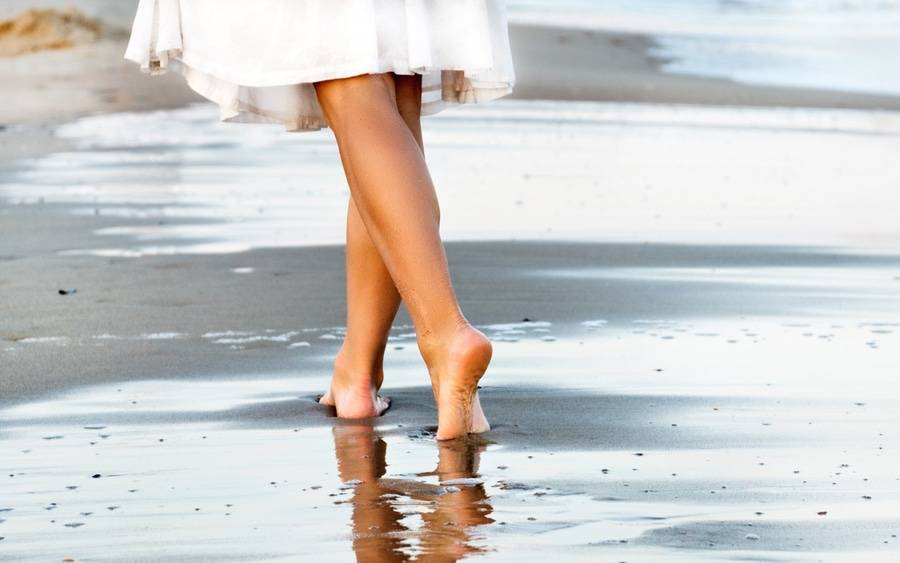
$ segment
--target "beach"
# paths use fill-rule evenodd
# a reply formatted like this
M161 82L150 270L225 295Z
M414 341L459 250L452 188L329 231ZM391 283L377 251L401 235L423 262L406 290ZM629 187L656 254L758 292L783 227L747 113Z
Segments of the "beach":
M393 400L387 414L374 420L342 421L318 403L345 331L343 219L349 195L330 132L291 134L274 127L218 123L218 110L189 91L175 73L151 78L121 60L131 4L88 1L78 7L108 26L100 38L72 47L1 58L0 116L0 561L153 561L455 561L466 558L494 561L735 561L891 561L899 555L900 386L900 230L895 219L900 181L900 97L889 93L766 85L667 71L658 36L637 30L583 29L516 20L510 30L519 81L513 97L483 106L452 109L423 121L426 153L442 206L442 229L456 292L467 317L494 343L494 359L479 391L492 431L453 442L435 441L436 411L409 317L401 307L388 343L383 393ZM16 16L30 2L5 4L0 19Z

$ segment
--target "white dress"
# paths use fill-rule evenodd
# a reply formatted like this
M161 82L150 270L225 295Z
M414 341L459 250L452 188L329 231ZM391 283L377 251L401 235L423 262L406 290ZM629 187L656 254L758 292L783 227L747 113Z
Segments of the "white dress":
M140 0L124 59L138 63L145 72L161 73L173 67L182 73L191 88L219 105L223 122L282 123L289 132L327 128L312 82L370 73L422 74L422 114L433 114L452 104L485 102L511 93L515 79L508 37L506 9L502 0Z

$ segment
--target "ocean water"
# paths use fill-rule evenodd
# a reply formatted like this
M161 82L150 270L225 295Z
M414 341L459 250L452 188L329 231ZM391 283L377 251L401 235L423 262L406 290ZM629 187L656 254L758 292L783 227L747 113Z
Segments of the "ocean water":
M670 72L725 78L752 84L816 88L869 93L900 94L900 69L895 54L900 52L900 0L507 0L512 22L651 34L658 41L655 54L670 60L663 67Z
M441 233L445 240L543 240L844 246L898 252L900 237L896 211L900 205L900 168L893 165L900 150L900 116L890 112L811 109L706 107L501 100L492 104L455 108L423 120L430 169L442 203ZM250 248L342 244L348 191L331 133L285 134L279 126L220 124L217 106L205 103L175 110L90 116L56 127L56 135L72 145L68 150L0 167L0 197L16 206L50 206L77 215L104 218L90 249L60 249L64 253L122 256L244 251Z

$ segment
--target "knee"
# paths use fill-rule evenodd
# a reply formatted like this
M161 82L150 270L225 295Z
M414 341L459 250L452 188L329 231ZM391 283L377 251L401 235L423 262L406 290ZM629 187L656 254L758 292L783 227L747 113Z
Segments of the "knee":
M393 82L388 75L376 74L367 74L351 77L322 81L314 83L317 99L327 121L332 128L340 128L346 118L352 118L354 113L362 111L367 112L382 110L396 111L396 93Z

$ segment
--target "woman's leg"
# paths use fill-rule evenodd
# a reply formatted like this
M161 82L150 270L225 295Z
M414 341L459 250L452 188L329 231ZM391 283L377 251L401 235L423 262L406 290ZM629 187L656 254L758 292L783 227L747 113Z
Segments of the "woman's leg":
M450 438L487 429L486 421L480 416L473 417L476 387L491 358L491 342L467 322L459 308L452 286L438 229L437 199L419 144L398 110L393 74L359 76L316 83L320 103L336 138L355 204L370 236L406 305L416 327L417 343L428 368L438 407L438 439Z
M346 271L347 331L342 345L334 361L332 382L329 389L321 399L320 403L335 406L338 416L344 418L358 418L378 416L388 408L389 400L378 395L383 379L383 357L390 328L400 303L400 297L386 268L368 234L351 196L348 206L346 234Z
M381 415L389 405L389 401L377 395L383 380L383 357L390 328L399 306L401 299L392 279L368 233L351 195L348 205L346 233L347 311L347 335L335 359L332 383L320 402L335 406L338 416L345 418L359 418ZM396 103L401 116L423 151L420 122L421 100L421 75L396 76ZM347 178L352 183L356 179Z

